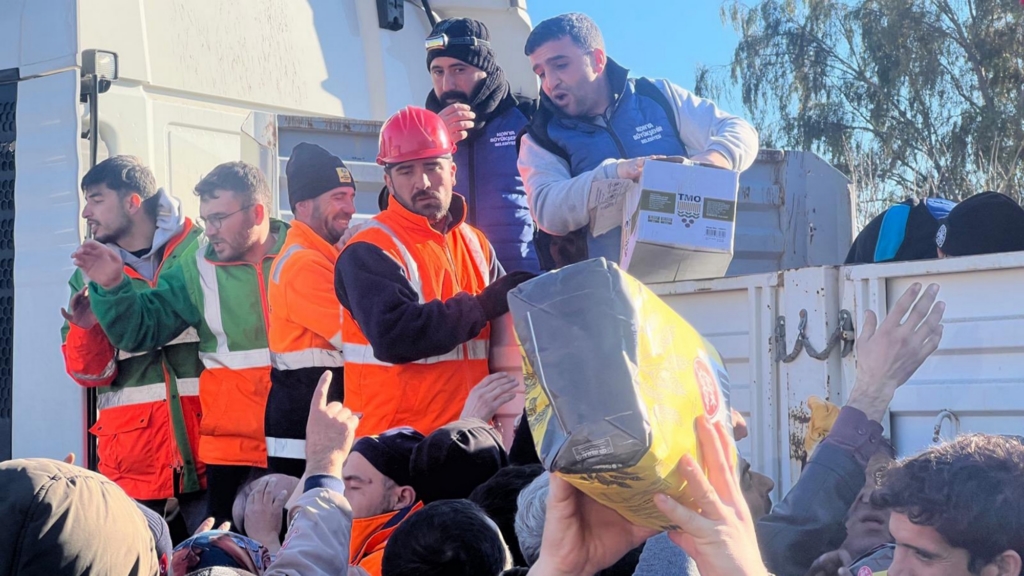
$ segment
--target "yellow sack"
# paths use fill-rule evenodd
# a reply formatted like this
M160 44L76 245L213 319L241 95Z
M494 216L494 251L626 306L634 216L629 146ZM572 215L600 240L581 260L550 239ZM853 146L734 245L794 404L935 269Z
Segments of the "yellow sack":
M714 421L730 422L727 373L719 354L700 334L641 283L604 259L594 259L545 274L518 287L508 295L518 339L522 347L526 389L526 409L532 435L544 466L637 525L663 530L671 528L671 523L653 504L653 495L663 492L679 498L685 483L675 469L683 454L692 454L703 467L694 430L694 419L704 412ZM734 466L737 458L733 447L730 458Z

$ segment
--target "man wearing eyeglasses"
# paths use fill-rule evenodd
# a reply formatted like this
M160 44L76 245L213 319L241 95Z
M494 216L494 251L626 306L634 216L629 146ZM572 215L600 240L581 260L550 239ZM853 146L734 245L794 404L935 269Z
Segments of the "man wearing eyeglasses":
M453 157L459 172L454 191L467 199L468 209L466 222L482 231L491 242L504 269L538 272L539 266L533 240L534 226L517 166L516 135L525 127L536 107L535 100L520 100L511 93L511 87L495 57L487 27L481 22L465 18L443 20L436 24L426 42L428 67L433 85L424 106L444 120L457 147Z
M163 348L140 354L117 351L93 315L86 286L88 279L77 269L69 282L72 295L62 331L64 358L67 372L78 385L97 390L98 420L89 431L97 437L98 471L119 485L128 495L163 516L168 499L175 496L189 532L196 529L205 516L203 465L197 457L200 404L198 395L200 374L203 368L199 359L198 336L194 328L187 328ZM153 173L137 157L121 155L104 160L89 170L80 183L86 200L82 213L94 238L116 252L123 263L123 272L140 291L148 289L193 246L203 231L181 212L180 201L157 187Z
M551 255L559 267L589 258L601 257L618 262L621 243L621 226L595 236L591 233L592 215L615 201L606 194L594 194L591 189L605 180L624 179L639 181L645 159L655 156L687 156L693 161L741 172L753 164L758 152L758 134L746 121L720 110L715 104L663 79L629 78L629 71L607 56L602 34L592 19L582 13L569 13L540 22L527 39L525 51L542 85L541 104L521 142L519 164L532 214L542 231L553 236L550 247L537 245L542 256Z
M115 347L126 352L144 352L162 347L190 326L199 334L199 355L206 369L200 377L201 418L199 456L207 465L208 513L219 522L230 521L235 492L254 467L267 467L264 415L270 384L270 356L266 334L270 316L267 295L271 264L285 242L288 225L270 217L270 189L258 168L242 162L221 163L195 186L207 239L182 255L178 265L164 272L153 290L137 291L122 271L123 262L117 253L96 241L88 241L72 255L75 263L88 277L93 312Z

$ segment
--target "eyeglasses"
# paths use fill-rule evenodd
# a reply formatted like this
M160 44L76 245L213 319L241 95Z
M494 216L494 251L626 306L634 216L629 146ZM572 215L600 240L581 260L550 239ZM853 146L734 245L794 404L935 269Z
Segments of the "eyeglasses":
M172 576L182 576L196 570L213 567L225 567L242 569L259 575L263 573L272 561L269 551L261 544L251 539L225 531L208 531L188 539L180 544L174 549L170 561L169 571Z
M250 204L228 214L220 215L216 215L208 217L199 217L198 219L205 229L217 230L221 229L224 222L227 218L251 208L253 205Z
M438 35L429 37L425 41L425 46L427 51L440 50L447 48L448 46L459 45L489 47L491 42L473 37L459 37L453 38L446 36L448 35L443 33Z

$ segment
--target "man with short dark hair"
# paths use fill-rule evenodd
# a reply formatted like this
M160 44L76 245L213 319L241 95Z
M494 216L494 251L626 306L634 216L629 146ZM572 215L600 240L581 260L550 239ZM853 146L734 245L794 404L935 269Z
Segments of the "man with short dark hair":
M385 547L390 537L401 523L420 508L410 474L410 461L415 446L424 439L423 435L409 428L399 428L384 432L378 436L366 436L357 440L344 466L343 473L347 498L351 504L353 517L350 564L364 569L372 576L379 576Z
M202 368L198 353L198 333L189 327L164 347L137 355L114 348L91 310L86 284L88 279L77 269L69 281L72 295L62 331L66 371L78 385L96 389L99 418L89 432L97 436L98 470L116 483L129 495L163 516L168 498L176 498L189 533L197 528L205 514L203 465L197 458L200 405L197 386ZM135 156L113 156L92 167L81 180L85 203L82 213L94 238L118 254L123 262L123 272L140 291L151 288L195 243L203 231L182 213L179 200L157 187L152 172Z
M116 347L128 352L150 351L165 345L190 326L198 330L200 357L206 369L200 377L201 420L199 452L207 467L209 514L221 522L230 521L236 491L254 467L267 467L264 413L270 382L270 356L267 342L268 304L266 295L272 261L284 244L288 225L270 217L270 189L258 168L242 162L221 163L195 186L207 238L181 257L180 264L165 272L154 289L138 292L122 273L123 262L117 253L94 241L88 241L73 254L75 264L89 277L92 306L98 320Z
M525 52L542 84L541 104L521 142L518 166L523 178L532 214L542 231L554 236L548 248L538 238L538 251L542 260L549 253L558 267L597 256L618 262L621 243L621 226L595 237L590 231L592 216L598 212L598 202L606 204L615 199L592 193L593 186L609 179L640 179L645 159L655 156L687 156L692 160L739 172L753 164L758 152L758 133L745 121L722 111L713 103L667 81L629 77L629 71L607 56L601 32L594 21L584 14L570 12L538 23L527 39Z
M520 100L515 97L491 46L489 30L484 23L466 18L452 18L437 22L426 42L427 64L433 84L425 106L445 121L458 148L452 156L460 172L454 186L455 192L467 198L468 208L467 222L482 231L493 244L498 260L506 270L539 271L533 239L534 226L517 166L516 135L526 126L536 107L535 100Z
M887 471L880 487L871 497L872 503L891 510L889 529L896 542L894 558L888 572L892 576L917 575L940 576L1019 576L1022 572L1022 558L1024 551L1024 481L1024 446L1018 438L971 433L941 445L931 447L919 454L901 461Z
M430 504L402 523L392 536L384 552L382 576L497 576L504 570L511 568L511 557L497 527L477 505L465 500L447 500Z
M343 401L343 365L341 334L341 308L333 289L334 266L339 254L337 245L347 230L355 209L356 184L352 175L342 160L318 145L303 142L294 147L286 167L289 200L294 218L286 241L272 267L268 298L270 309L269 346L271 354L271 388L267 404L265 427L269 465L274 471L298 477L304 468L304 445L306 416L312 394L325 368L333 372L332 400Z

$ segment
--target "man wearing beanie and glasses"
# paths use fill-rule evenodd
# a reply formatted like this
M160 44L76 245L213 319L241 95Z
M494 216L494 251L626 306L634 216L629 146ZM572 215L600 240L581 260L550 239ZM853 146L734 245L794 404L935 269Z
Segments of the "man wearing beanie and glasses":
M936 236L937 253L940 258L1020 251L1024 250L1024 210L1017 202L1005 195L991 191L975 195L956 205L940 223Z
M390 536L403 520L422 507L411 484L410 462L414 448L424 439L423 435L409 428L397 428L376 436L363 437L357 440L344 466L345 495L352 507L353 519L350 564L362 568L372 575L380 575L384 549Z
M271 270L268 298L271 311L268 342L271 355L271 386L265 414L265 427L269 466L273 471L297 477L302 475L305 464L305 431L310 403L320 377L326 369L333 373L330 401L343 401L343 358L341 350L341 307L333 291L334 264L339 254L337 244L346 231L355 212L355 181L343 161L318 145L300 142L293 150L286 167L289 202L294 216L291 231Z
M454 191L466 198L468 205L467 223L481 230L493 244L498 259L506 270L538 271L539 266L533 240L534 226L527 203L525 190L517 166L516 136L526 125L536 106L533 100L517 101L503 71L497 64L487 27L481 22L465 18L443 20L436 24L426 42L427 62L433 85L425 106L444 120L458 148L453 156L459 172Z

